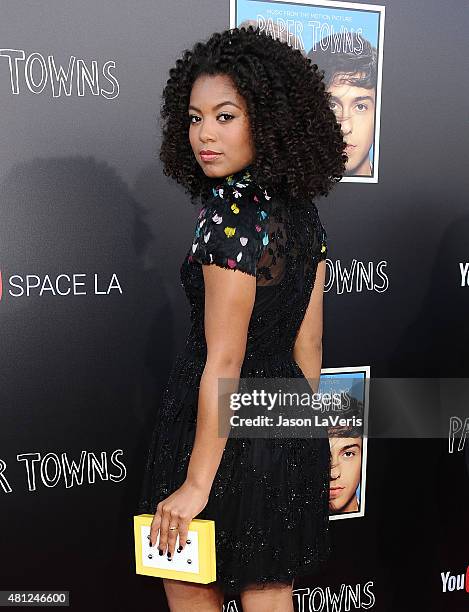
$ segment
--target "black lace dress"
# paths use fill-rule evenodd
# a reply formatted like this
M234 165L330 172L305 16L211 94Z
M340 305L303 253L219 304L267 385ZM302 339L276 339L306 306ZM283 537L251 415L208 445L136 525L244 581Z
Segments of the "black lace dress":
M205 367L206 347L204 331L204 284L201 264L213 264L256 276L256 298L249 326L245 358L240 377L305 378L293 356L294 341L305 313L314 284L317 263L327 255L326 235L313 202L296 209L290 208L256 184L247 165L242 171L220 180L213 190L213 197L204 202L197 221L193 242L181 267L181 280L190 304L192 325L184 350L176 358L158 410L137 513L155 513L158 502L167 497L184 483L195 434L200 378ZM217 581L227 594L239 592L244 586L261 587L266 583L291 583L293 577L313 573L330 554L329 529L329 503L330 451L327 437L277 439L228 437L207 505L197 517L215 520L217 567Z

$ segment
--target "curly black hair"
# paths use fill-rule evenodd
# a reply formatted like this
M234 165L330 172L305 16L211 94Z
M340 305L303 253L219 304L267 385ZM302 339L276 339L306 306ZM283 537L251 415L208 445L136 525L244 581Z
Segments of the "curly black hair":
M161 108L162 132L160 159L163 163L163 173L184 186L194 205L197 197L208 198L215 179L206 176L197 161L191 147L188 134L190 121L188 108L192 86L198 76L226 74L231 78L236 89L246 102L256 156L251 166L253 179L263 187L286 198L290 205L315 198L320 195L327 196L333 185L343 177L347 160L341 127L330 107L330 94L325 90L324 73L298 50L250 25L213 34L206 42L197 42L191 51L187 49L169 72L170 76L163 91Z

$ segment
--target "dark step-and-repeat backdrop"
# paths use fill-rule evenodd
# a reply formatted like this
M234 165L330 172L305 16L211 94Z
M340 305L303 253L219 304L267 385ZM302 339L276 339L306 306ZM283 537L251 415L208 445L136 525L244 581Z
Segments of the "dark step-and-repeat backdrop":
M68 591L74 610L168 610L160 579L135 574L133 517L155 417L174 357L181 350L190 325L188 307L178 272L192 236L195 212L182 188L163 175L158 156L160 142L159 105L169 71L184 49L226 28L252 23L289 42L324 69L334 108L351 145L346 174L330 195L316 202L329 240L325 291L323 377L364 382L355 386L366 427L353 433L353 454L332 448L335 477L342 478L348 495L331 499L332 557L321 572L295 582L294 605L299 612L469 610L468 489L468 396L462 391L441 424L442 435L427 435L421 412L433 417L434 393L400 401L395 422L414 425L412 436L371 434L373 422L383 416L364 388L377 378L435 381L463 380L469 371L469 234L467 148L467 4L460 0L392 0L384 4L322 1L183 0L24 1L2 3L0 27L0 403L0 591ZM333 76L345 70L361 77L339 86ZM225 600L225 612L241 610L239 599Z

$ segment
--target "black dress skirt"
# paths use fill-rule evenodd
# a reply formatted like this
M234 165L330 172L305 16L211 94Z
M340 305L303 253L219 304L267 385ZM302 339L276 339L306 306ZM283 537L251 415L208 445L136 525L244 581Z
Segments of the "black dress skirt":
M213 189L213 197L205 200L199 214L192 244L181 266L181 281L190 304L192 325L183 352L177 355L156 414L156 421L144 473L142 489L136 513L154 513L158 503L179 488L185 480L196 428L200 379L204 370L207 352L204 330L204 285L202 265L213 264L231 270L238 270L256 277L256 298L249 326L245 357L240 378L305 378L293 355L295 339L305 313L314 284L317 265L327 254L326 234L313 201L289 207L278 197L269 194L253 180L249 165L242 170L221 180ZM307 438L240 438L229 436L211 490L207 506L196 518L215 520L217 582L227 594L236 594L244 587L262 587L267 583L291 583L294 577L314 573L330 555L329 510L330 450L327 437ZM227 335L231 326L227 320Z

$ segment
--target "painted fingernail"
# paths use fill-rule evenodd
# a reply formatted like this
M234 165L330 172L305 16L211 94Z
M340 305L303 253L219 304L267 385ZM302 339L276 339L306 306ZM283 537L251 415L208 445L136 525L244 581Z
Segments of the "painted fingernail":
M170 557L171 559L171 553L168 551L167 555L169 559Z
M182 550L182 546L179 546L177 550L177 551L179 554Z
M159 549L159 555L162 556L163 554L163 550Z

